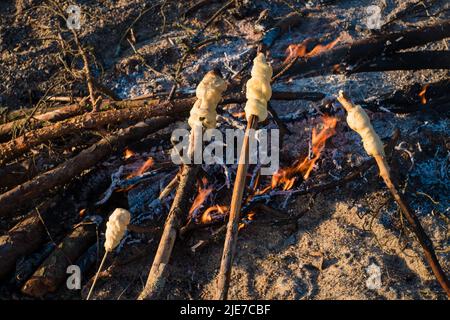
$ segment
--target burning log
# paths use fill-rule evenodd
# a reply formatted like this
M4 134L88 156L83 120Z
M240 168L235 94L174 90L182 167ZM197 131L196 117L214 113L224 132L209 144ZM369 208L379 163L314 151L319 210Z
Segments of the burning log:
M37 298L45 295L50 292L55 292L67 276L66 271L67 267L72 264L95 242L97 225L96 223L87 221L78 225L57 247L52 253L42 264L29 280L25 283L21 290L25 294Z
M247 126L241 151L239 162L230 208L229 219L227 227L227 231L218 279L218 287L217 298L225 301L227 298L233 260L237 242L238 226L240 218L240 212L249 162L249 136L253 130L257 129L257 123L265 120L267 116L267 105L272 93L270 83L273 72L271 67L267 63L264 54L259 53L254 60L254 64L251 73L252 77L247 83L247 89L246 96L248 100L246 104L245 109L247 120Z
M382 178L401 210L411 227L424 251L425 257L439 283L450 298L450 284L437 258L431 241L421 225L419 220L402 195L398 191L392 180L389 166L386 161L384 150L380 140L373 128L367 115L361 107L352 103L341 90L337 98L344 108L348 113L347 120L349 127L355 131L361 136L364 147L367 153L375 158Z
M163 128L174 120L168 117L156 117L147 121L139 123L128 128L109 135L101 140L55 168L49 171L39 175L33 179L12 189L5 193L0 195L0 215L5 214L17 208L20 203L25 204L43 195L48 191L57 186L68 182L74 177L93 166L107 157L115 150L124 148L130 141L134 141Z
M399 32L361 40L349 44L339 45L330 50L323 51L317 55L313 55L305 59L300 59L284 74L289 75L315 76L330 73L336 70L347 70L347 67L355 67L356 64L362 61L364 62L384 54L389 55L399 50L406 49L422 45L427 43L441 40L450 37L450 20L413 30Z
M151 268L144 288L138 298L140 300L145 300L158 298L165 285L167 274L167 268L178 231L181 227L186 216L197 175L200 169L198 165L184 164L179 180L174 200L167 218L162 236ZM193 148L201 142L199 132L202 132L202 128L215 128L216 124L216 107L221 99L221 95L227 86L225 82L216 71L210 71L205 76L196 89L196 95L198 99L192 108L188 122L191 127L190 143L188 151L188 157L192 160Z

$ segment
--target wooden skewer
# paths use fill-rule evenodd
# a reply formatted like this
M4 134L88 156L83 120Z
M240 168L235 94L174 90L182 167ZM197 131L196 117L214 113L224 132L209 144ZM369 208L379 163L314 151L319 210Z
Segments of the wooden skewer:
M426 261L430 266L437 280L446 293L449 298L450 296L450 286L449 281L444 272L438 260L434 250L432 242L424 230L418 218L405 200L402 194L399 193L392 180L389 166L385 158L381 155L373 155L376 161L379 169L380 175L384 181L395 201L396 201L409 224L412 230L415 234L424 251ZM342 91L338 97L339 101L346 110L349 111L355 107L353 103Z
M104 255L102 259L98 269L96 273L92 284L88 294L86 300L89 300L93 292L93 290L97 281L99 274L101 270L102 269L107 257L108 251L105 251Z
M224 249L221 262L220 271L218 277L218 290L217 299L226 300L228 292L232 266L234 256L236 247L238 232L238 228L240 217L240 213L245 184L246 177L248 169L249 155L249 134L251 129L257 129L258 117L252 115L247 124L239 161L230 208L229 218L227 226L227 231L224 245Z
M449 298L450 296L450 286L449 281L444 272L438 260L434 250L432 242L424 230L419 220L403 197L398 191L391 179L388 165L385 158L381 156L374 156L375 159L380 170L380 174L393 197L399 206L410 226L417 238L424 251L425 258L439 283L446 293Z

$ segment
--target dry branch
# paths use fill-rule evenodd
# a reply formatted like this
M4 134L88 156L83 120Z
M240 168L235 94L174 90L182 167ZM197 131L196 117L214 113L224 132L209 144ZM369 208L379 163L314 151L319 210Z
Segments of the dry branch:
M245 134L241 152L241 158L239 161L230 208L229 219L227 227L227 231L218 279L218 286L217 299L226 300L227 298L233 260L237 242L238 226L240 218L240 213L245 186L246 178L249 162L249 130L256 130L259 117L251 116L247 124L246 134Z
M68 266L75 263L76 259L80 257L95 241L96 237L96 224L92 222L86 222L79 225L65 238L24 285L21 290L23 293L36 298L43 296L50 292L55 292L61 284L67 278L66 270Z
M52 139L83 130L93 129L97 129L109 124L119 123L125 121L135 122L144 120L152 117L166 115L176 115L186 113L189 109L189 105L183 102L176 104L162 104L151 108L147 107L132 108L85 114L59 123L29 132L15 139L0 145L0 166L5 164L9 161L23 154L35 146Z
M39 175L33 179L8 191L0 196L0 216L12 211L17 210L20 204L25 204L45 194L54 187L67 183L74 177L93 166L104 159L116 150L125 147L128 142L137 140L166 126L173 121L173 118L165 117L156 117L145 122L141 122L133 126L110 135L102 139L87 149L53 169L45 173Z
M403 213L424 251L425 257L439 283L446 293L450 298L450 284L437 258L431 241L421 225L419 220L402 195L398 191L392 180L390 169L383 152L384 152L382 147L376 150L378 146L372 141L379 139L370 124L369 120L365 120L364 117L367 119L367 115L350 101L346 95L341 91L337 98L347 112L354 115L348 117L347 121L352 129L356 131L362 136L364 147L368 153L374 157L378 166L380 175Z
M106 100L101 103L105 106L111 106L119 109L89 114L85 114L32 131L28 132L21 136L13 140L0 144L0 166L5 164L28 151L35 146L45 142L65 135L83 130L96 129L100 128L106 125L118 123L126 121L130 122L134 122L157 116L181 116L187 113L192 105L195 101L195 97L179 99L172 102L160 102L159 100L151 99L112 101ZM293 100L302 99L316 101L322 99L324 95L318 92L284 92L274 92L272 100ZM231 94L219 104L240 103L245 101L245 96L242 94Z
M326 74L338 70L346 70L348 66L354 66L360 62L364 63L369 60L384 55L388 55L402 49L406 49L441 40L450 37L450 19L446 21L414 30L410 30L369 38L338 46L308 59L299 59L286 73L286 75L291 75L313 76Z
M34 116L25 123L25 119L21 119L13 121L0 125L0 141L4 141L5 139L10 137L15 128L21 127L26 124L29 128L37 128L46 122L55 122L63 120L80 114L84 112L85 108L84 103L76 103L53 110L46 113Z
M145 286L138 298L140 300L156 299L160 296L161 292L164 287L168 273L167 269L173 246L177 237L177 233L185 220L187 211L189 210L191 202L191 197L194 191L196 183L196 178L200 167L196 165L184 165L180 176L177 191L165 224L164 230Z

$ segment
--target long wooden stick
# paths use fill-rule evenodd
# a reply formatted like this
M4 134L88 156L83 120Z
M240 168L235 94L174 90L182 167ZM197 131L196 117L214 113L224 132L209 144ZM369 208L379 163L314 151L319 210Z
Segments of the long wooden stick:
M392 181L389 165L388 165L384 156L380 154L375 154L374 157L377 163L379 169L380 175L384 181L408 222L412 230L415 234L424 251L426 261L427 261L431 268L439 283L449 297L450 297L450 287L449 282L445 274L440 265L435 253L432 242L425 232L420 223L420 221L403 197L399 192ZM349 112L356 107L351 100L341 91L337 99L348 112Z
M234 186L227 227L227 231L218 279L218 288L217 299L226 300L228 292L232 266L234 256L237 242L239 219L240 221L240 213L246 178L249 163L249 137L250 129L257 129L258 118L252 115L247 124L239 161L236 178Z
M417 238L424 251L425 258L439 283L446 293L449 298L450 296L450 283L439 262L435 253L432 242L424 230L418 218L403 197L398 191L391 179L389 167L384 157L380 156L374 156L375 159L380 170L380 174L393 197L397 203Z
M190 199L193 193L193 189L195 186L196 177L199 169L199 165L184 165L181 174L179 183L174 200L167 218L162 236L145 286L137 300L142 300L155 299L159 297L165 285L167 274L167 268L175 241L177 236L177 232L183 223L190 206Z

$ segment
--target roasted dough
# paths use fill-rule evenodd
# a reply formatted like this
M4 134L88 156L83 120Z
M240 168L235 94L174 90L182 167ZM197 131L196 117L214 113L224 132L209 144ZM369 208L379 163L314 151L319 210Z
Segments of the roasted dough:
M111 215L106 225L106 229L105 238L106 238L104 246L106 251L110 252L115 249L120 242L124 235L131 218L129 211L121 208L117 208Z
M194 105L190 112L188 123L192 129L195 126L203 126L206 128L216 128L216 117L217 115L216 108L222 97L222 93L226 90L227 86L225 81L213 71L209 71L198 85L196 89L196 96L198 100L194 104Z
M263 53L259 53L253 61L254 62L251 73L251 78L247 81L246 96L247 100L245 110L247 121L249 121L251 115L257 116L260 123L267 118L267 104L271 97L272 91L270 83L273 73L272 68L266 61L266 59Z

